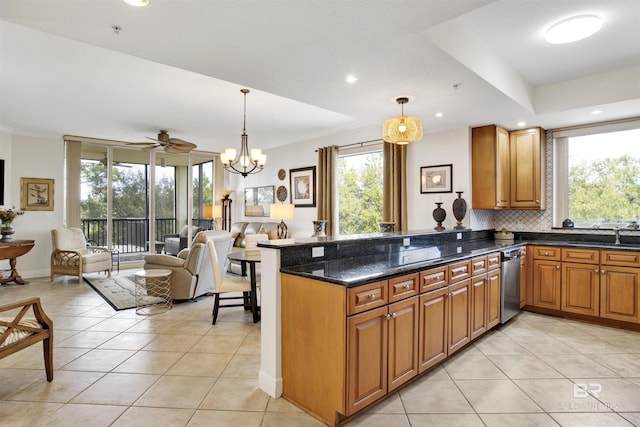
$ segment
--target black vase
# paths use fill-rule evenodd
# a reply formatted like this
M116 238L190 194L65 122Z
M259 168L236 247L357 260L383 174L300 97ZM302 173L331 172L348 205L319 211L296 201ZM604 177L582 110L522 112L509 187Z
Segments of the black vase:
M446 216L446 212L442 207L441 209L442 202L436 202L437 207L433 212L433 217L436 222L437 222L437 226L433 228L438 231L442 231L446 228L442 226L442 222L445 220Z
M457 225L453 228L458 230L466 228L462 225L462 221L466 215L467 209L467 204L465 200L461 196L463 192L459 191L460 192L455 192L458 194L458 198L454 200L452 206L453 214L457 221Z

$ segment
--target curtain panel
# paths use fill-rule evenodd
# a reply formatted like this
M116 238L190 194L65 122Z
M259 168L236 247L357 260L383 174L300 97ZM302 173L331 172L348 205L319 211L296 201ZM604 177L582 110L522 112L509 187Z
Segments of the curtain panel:
M336 176L337 170L337 159L338 147L334 145L320 148L318 150L318 161L317 220L327 220L326 234L330 236L337 234L336 214L335 210L337 206L336 200L337 194L337 180Z
M395 231L407 231L408 226L407 221L406 161L407 153L407 145L400 145L384 142L383 149L383 221L388 222L395 222Z

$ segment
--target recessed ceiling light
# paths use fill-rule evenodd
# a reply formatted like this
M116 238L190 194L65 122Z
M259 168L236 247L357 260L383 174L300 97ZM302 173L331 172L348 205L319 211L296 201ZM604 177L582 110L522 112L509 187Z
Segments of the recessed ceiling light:
M517 126L521 127L526 126L526 122L522 121L521 121L517 123Z
M146 7L150 6L150 0L122 0L126 3L133 6L138 7Z
M437 117L443 117L444 114L442 112L438 112L434 115Z
M356 76L352 75L348 75L345 79L346 82L350 84L353 84L358 81L358 78Z
M545 35L545 40L550 43L555 44L561 44L575 42L586 38L594 34L600 30L602 26L602 21L598 16L592 15L581 15L559 21L552 25L547 31Z
M601 110L595 110L590 113L593 115L598 115L603 113L603 111Z

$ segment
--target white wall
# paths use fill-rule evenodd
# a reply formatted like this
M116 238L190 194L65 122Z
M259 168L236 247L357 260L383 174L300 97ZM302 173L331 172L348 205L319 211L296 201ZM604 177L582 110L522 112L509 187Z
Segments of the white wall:
M19 207L21 194L20 183L22 177L54 179L54 211L28 211L23 215L16 218L13 223L15 230L14 239L21 239L35 240L35 246L31 251L18 259L16 266L18 271L24 278L49 276L49 260L52 247L50 230L63 225L64 209L64 144L61 138L46 138L12 134L0 129L0 158L5 159L5 201L4 208ZM0 269L8 269L8 261L4 260L0 262Z
M431 212L436 208L435 202L443 201L442 207L448 212L444 226L450 230L456 223L451 206L457 195L454 191L464 191L463 195L470 207L470 131L467 127L427 135L420 141L409 145L407 162L408 200L408 229L413 230L433 229L435 225ZM267 164L263 172L243 178L239 175L227 176L226 188L233 189L233 221L254 221L262 218L244 217L243 207L244 187L272 185L276 188L282 184L290 191L289 176L290 169L317 165L317 148L330 145L342 145L381 138L381 128L376 125L362 128L276 148L266 151L268 158ZM420 194L419 180L420 166L453 164L453 192L442 194ZM316 208L295 208L295 220L286 221L290 234L295 237L309 237L313 232L312 220L317 219ZM277 171L282 168L288 173L284 181L280 181L277 176ZM469 228L469 213L462 222ZM274 222L278 220L262 219Z

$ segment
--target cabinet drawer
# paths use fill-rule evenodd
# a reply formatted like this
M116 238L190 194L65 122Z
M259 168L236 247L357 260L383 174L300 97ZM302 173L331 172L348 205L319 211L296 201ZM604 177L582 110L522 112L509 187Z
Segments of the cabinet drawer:
M472 259L471 262L471 275L474 276L482 274L487 272L488 270L488 261L487 256L482 256L484 257L477 257Z
M394 302L419 294L419 276L418 273L391 279L389 281L389 301Z
M626 251L603 250L601 253L601 264L606 265L624 266L633 267L640 267L640 252Z
M471 260L465 261L449 265L448 273L449 275L449 283L454 283L464 279L470 277L471 273Z
M554 260L560 260L561 255L561 251L559 247L541 246L533 246L533 259Z
M421 292L431 291L442 287L448 284L448 267L444 266L427 270L420 273Z
M561 253L562 257L562 261L566 262L570 262L586 264L600 264L600 251L596 249L589 249L567 248L562 248Z
M388 304L387 287L388 281L382 281L352 288L348 288L348 314L351 315Z
M501 258L501 254L499 253L492 253L494 254L489 254L487 257L487 265L489 270L492 270L500 268Z

